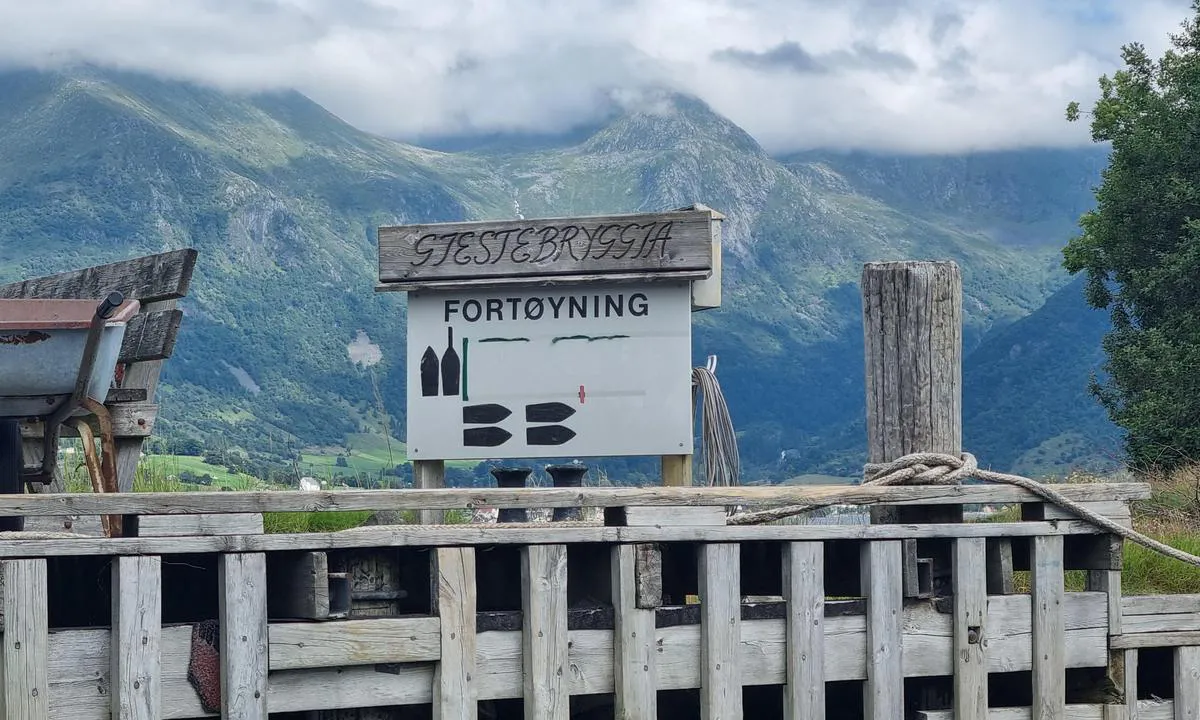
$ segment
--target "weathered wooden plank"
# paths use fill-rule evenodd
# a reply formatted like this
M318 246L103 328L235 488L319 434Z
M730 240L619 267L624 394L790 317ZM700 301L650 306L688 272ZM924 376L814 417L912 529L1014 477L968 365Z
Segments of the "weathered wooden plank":
M0 696L0 707L6 720L48 720L51 694L48 667L49 650L47 597L48 593L46 560L41 559L4 561L0 566L3 580L2 606L4 622L3 650L0 654L0 670L3 676L3 692Z
M667 487L692 487L693 473L693 455L666 455L661 457L662 486Z
M267 720L267 700L268 646L266 569L265 556L260 553L232 553L219 556L220 661L221 667L222 717L243 720Z
M116 464L118 490L123 493L131 492L136 478L136 471L141 457L143 437L116 437ZM123 387L145 389L149 398L154 399L163 364L161 359L131 363L126 366L122 383ZM143 303L142 314L175 311L178 299L170 298Z
M184 249L31 279L0 286L0 298L84 299L93 297L98 300L114 290L122 293L127 297L145 302L184 297L188 291L198 252L193 249Z
M441 623L438 617L380 618L333 621L325 623L270 623L269 628L270 671L308 668L434 661L441 655ZM456 552L453 548L443 552Z
M701 717L707 720L740 718L742 713L741 680L738 646L740 638L740 563L739 545L734 544L705 544L699 550L698 571L701 608Z
M324 620L330 617L330 594L328 560L326 553L302 551L294 553L274 553L269 556L267 565L268 581L268 612L270 618L286 618Z
M1123 521L1129 521L1131 517L1131 511L1128 503L1124 501L1111 500L1107 501L1085 502L1080 504L1086 509L1114 520ZM1078 515L1072 511L1046 502L1041 508L1041 517L1035 518L1048 520L1057 519L1067 519L1071 520L1080 519Z
M119 403L110 408L114 437L120 438L144 438L152 434L157 415L158 407L154 403ZM30 439L40 439L43 435L44 423L39 422L25 422L21 424L22 437ZM66 425L62 425L60 437L78 437L78 431ZM89 425L98 433L98 425L93 417L86 416Z
M266 552L389 547L479 545L511 545L581 543L727 542L762 541L895 540L907 537L989 537L1002 533L1026 536L1097 532L1095 527L1085 523L1061 524L1055 526L1043 523L1020 523L1005 528L993 523L960 525L824 526L784 525L779 526L626 528L573 525L559 522L560 527L538 526L397 526L322 533L281 534L170 538L67 538L39 539L36 535L7 537L0 547L0 558L155 554L160 555L208 552Z
M182 310L176 309L168 311L142 313L134 317L127 325L118 358L119 363L132 363L168 359L173 350L183 317Z
M1122 601L1122 582L1120 570L1101 570L1099 571L1088 571L1086 589L1105 593L1107 600L1108 629L1110 636L1122 635L1123 621L1121 609ZM1122 693L1126 687L1125 662L1126 652L1121 650L1110 650L1106 674L1111 687ZM1125 705L1114 705L1108 710L1109 714L1125 713Z
M661 548L656 544L644 543L632 546L635 554L635 574L634 578L636 594L636 607L640 609L653 609L661 606L663 588L662 559Z
M381 671L372 666L283 671L271 674L267 698L273 713L363 708L364 705L378 707L431 703L434 668L433 664L413 664L388 667L386 671Z
M1014 503L1027 501L1035 497L1024 489L1003 485L946 485L942 486L770 486L660 488L521 488L362 490L309 492L295 491L244 491L179 493L165 492L126 494L57 493L52 495L0 495L0 515L121 514L178 514L292 512L348 510L456 509L481 506L502 508L547 507L692 506L819 503L872 504ZM1080 483L1057 486L1055 490L1072 499L1120 496L1138 500L1150 496L1148 483ZM994 523L1000 529L989 534L999 536L1020 523ZM1057 524L1072 528L1084 523L1060 520ZM1048 523L1034 521L1027 527L1055 527ZM904 532L920 533L918 528Z
M594 283L603 283L609 285L625 285L646 283L648 277L647 273L615 273L591 274L587 273L562 276L536 276L506 277L501 280L490 278L439 280L425 280L377 283L374 289L378 292L406 292L447 290L462 291L477 289L492 289L501 284L509 288L537 287L548 288ZM712 278L712 271L704 270L673 271L667 277L672 280L690 280L694 283Z
M902 717L904 712L902 617L902 547L900 541L877 541L864 544L862 559L862 586L867 596L866 685L864 692L864 717L870 720L884 720Z
M445 465L443 460L413 460L414 490L421 490L436 491L445 489ZM455 508L436 508L428 506L418 507L420 522L425 525L441 525L444 521L444 513L439 510Z
M615 715L622 720L653 720L658 717L657 710L655 632L655 615L653 609L643 609L638 605L636 569L638 547L631 545L614 545L611 552L611 563L614 617L613 645L613 671Z
M1174 647L1200 645L1200 631L1184 632L1128 633L1110 638L1111 647L1115 650Z
M1176 648L1175 652L1174 685L1174 708L1175 720L1200 720L1200 644L1196 645Z
M1033 653L1033 720L1062 720L1065 716L1066 695L1065 680L1066 659L1064 650L1065 642L1065 626L1063 614L1064 593L1063 540L1060 536L1034 537L1032 553Z
M1140 720L1143 705L1138 698L1138 649L1120 651L1123 655L1123 666L1125 673L1122 689L1125 700L1124 708L1125 717L1118 720Z
M438 720L473 720L478 717L476 607L477 609L475 548L441 548L436 551L435 565L437 574L436 600L439 619L440 655L433 682L433 719Z
M522 547L521 558L523 629L522 634L523 682L525 717L529 720L568 720L570 711L568 689L564 675L568 675L567 618L567 552L565 544Z
M686 506L672 507L651 506L647 507L628 507L618 509L621 511L613 524L620 526L641 527L687 526L724 526L726 522L726 512L723 506Z
M162 603L161 558L154 556L115 558L112 565L112 637L118 638L111 653L110 692L112 700L112 717L124 720L159 720L162 714L161 641L161 607Z
M786 622L786 677L784 691L784 720L824 720L826 707L825 690L825 634L824 549L822 543L789 543L783 549L783 593L788 606Z
M987 607L985 564L986 558L986 540L979 538L955 540L953 557L955 594L954 601L955 711L957 720L986 720L988 712L988 682L986 648L983 643L989 623L985 614Z
M650 214L451 223L384 227L378 229L379 255L379 279L381 283L490 278L620 273L664 273L712 269L712 213L705 211L680 211Z
M1174 716L1173 712L1174 703L1169 700L1162 701L1147 700L1138 702L1139 713L1138 720L1173 720ZM1064 720L1105 720L1105 706L1100 704L1072 704L1066 706ZM1008 707L989 709L988 720L1031 720L1032 716L1031 708L1023 707ZM917 716L922 720L955 720L953 711L920 711Z
M1140 596L1126 597L1121 600L1122 633L1131 635L1145 633L1170 632L1200 632L1200 595L1165 595L1161 596Z
M1011 594L1015 591L1012 542L1010 538L1001 538L988 542L986 559L988 591L989 594Z
M263 516L260 512L237 514L160 515L138 515L136 528L138 537L175 537L260 534L264 532Z

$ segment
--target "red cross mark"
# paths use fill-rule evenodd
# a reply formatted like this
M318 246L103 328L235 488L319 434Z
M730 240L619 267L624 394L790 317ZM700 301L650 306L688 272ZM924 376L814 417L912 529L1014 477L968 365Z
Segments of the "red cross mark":
M580 385L578 395L580 403L584 405L586 394L584 385Z

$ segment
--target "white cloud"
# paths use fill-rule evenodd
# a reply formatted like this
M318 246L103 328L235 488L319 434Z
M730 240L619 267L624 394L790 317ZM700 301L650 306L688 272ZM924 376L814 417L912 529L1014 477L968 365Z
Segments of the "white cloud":
M661 83L698 95L775 151L816 146L927 151L1087 143L1086 127L1063 121L1066 102L1094 98L1098 75L1118 68L1120 45L1140 40L1156 55L1189 12L1187 0L850 0L836 3L814 0L300 0L0 0L0 63L47 67L80 60L202 81L235 90L294 87L361 128L393 136L504 131L553 131L594 118L614 91Z

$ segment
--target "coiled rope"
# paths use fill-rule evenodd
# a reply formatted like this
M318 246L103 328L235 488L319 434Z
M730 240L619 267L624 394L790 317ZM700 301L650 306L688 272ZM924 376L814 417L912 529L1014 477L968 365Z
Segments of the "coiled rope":
M740 483L740 460L735 432L725 399L715 375L716 356L709 356L706 366L694 368L692 373L693 407L696 407L695 397L698 390L702 394L701 415L701 441L704 459L704 473L708 485L734 486Z
M1170 546L1124 526L1065 497L1044 484L1025 477L980 469L974 456L964 452L960 457L936 453L914 453L890 462L865 465L862 485L945 485L960 484L962 480L972 477L988 482L1007 484L1023 488L1077 515L1083 520L1162 554L1200 568L1200 557ZM800 514L817 508L844 503L836 497L832 497L813 504L788 506L753 512L738 513L727 518L727 524L742 525L768 522Z

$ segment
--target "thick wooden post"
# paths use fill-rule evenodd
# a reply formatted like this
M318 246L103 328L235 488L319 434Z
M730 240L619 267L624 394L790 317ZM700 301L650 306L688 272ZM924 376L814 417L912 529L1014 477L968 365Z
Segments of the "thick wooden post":
M421 489L445 488L445 463L441 460L413 460L414 488ZM445 512L441 510L419 510L419 523L427 525L444 523Z

